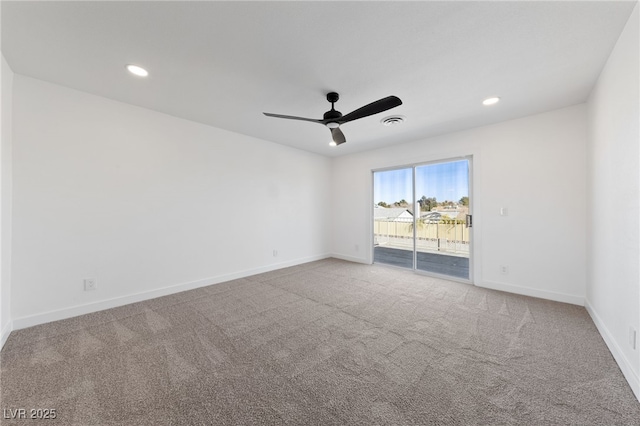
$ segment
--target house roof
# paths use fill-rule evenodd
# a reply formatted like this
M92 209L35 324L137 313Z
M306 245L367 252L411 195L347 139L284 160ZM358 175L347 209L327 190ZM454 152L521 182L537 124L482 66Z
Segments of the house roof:
M374 219L396 219L404 213L408 213L409 215L413 216L411 212L406 208L374 208Z

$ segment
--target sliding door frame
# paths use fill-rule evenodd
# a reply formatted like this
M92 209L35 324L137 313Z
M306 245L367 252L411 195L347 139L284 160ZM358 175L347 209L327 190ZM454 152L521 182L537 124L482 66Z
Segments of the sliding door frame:
M374 173L379 172L407 169L412 169L412 207L415 211L415 206L417 202L416 185L416 168L419 167L465 160L468 162L468 181L469 213L473 218L474 205L473 184L473 154L460 156L441 159L388 167L373 169L371 171L371 200L374 200L375 182ZM417 269L417 255L416 244L418 215L414 212L413 219L413 240L412 245L413 249L412 256L413 260L411 270L415 273L422 275L454 281L473 285L474 257L473 241L475 241L474 228L473 223L469 232L469 274L467 279ZM372 237L372 241L376 240L373 236L375 221L373 207L371 207L370 211L371 225L370 230ZM370 253L373 264L375 257L374 252L375 248L374 244L370 244ZM383 264L382 265L399 268L404 270L408 269L397 266Z

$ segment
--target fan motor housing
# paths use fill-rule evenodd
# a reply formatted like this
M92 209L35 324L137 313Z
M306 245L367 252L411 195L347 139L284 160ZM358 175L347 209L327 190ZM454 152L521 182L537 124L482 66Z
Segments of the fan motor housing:
M334 109L331 110L326 112L325 112L323 116L324 120L333 119L338 119L342 117L342 113L341 112Z
M327 120L338 119L342 117L342 113L336 110L335 109L333 104L339 100L339 94L335 92L331 92L326 95L328 101L332 103L332 107L330 111L325 112L322 119Z

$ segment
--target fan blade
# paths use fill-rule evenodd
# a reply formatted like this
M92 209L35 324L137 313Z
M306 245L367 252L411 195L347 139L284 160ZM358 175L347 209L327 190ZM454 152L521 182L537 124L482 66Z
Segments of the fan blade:
M279 118L289 119L306 121L319 123L322 124L322 120L300 117L284 115L268 113L264 112L263 114L266 116L272 117Z
M336 145L339 145L346 142L345 136L338 126L335 128L331 129L332 138Z
M402 101L396 96L388 96L388 97L375 101L352 112L341 117L337 122L341 124L358 119L379 113L401 105L402 105Z

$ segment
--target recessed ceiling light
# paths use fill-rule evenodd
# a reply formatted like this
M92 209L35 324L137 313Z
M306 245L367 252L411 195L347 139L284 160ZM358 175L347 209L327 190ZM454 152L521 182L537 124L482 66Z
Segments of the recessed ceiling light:
M129 72L135 75L142 77L144 77L148 76L148 71L140 66L130 64L126 66L126 67Z
M500 99L499 97L491 97L486 99L482 102L482 104L487 106L496 104L497 103L501 100Z
M330 141L332 142L329 142L329 144L332 148L333 147L337 146L337 143L334 141Z

